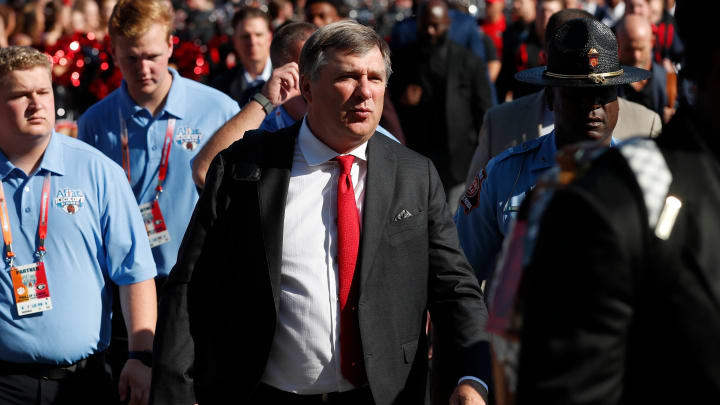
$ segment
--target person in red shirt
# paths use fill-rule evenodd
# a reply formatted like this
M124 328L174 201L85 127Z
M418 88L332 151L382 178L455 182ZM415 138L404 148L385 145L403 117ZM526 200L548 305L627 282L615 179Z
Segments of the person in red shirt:
M484 33L491 38L497 51L498 59L502 59L503 34L507 27L506 19L504 14L505 0L486 0L485 14L485 18L481 19L479 23Z

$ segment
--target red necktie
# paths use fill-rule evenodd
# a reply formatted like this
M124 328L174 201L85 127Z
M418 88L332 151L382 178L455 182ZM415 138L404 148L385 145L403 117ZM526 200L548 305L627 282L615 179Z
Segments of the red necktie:
M340 163L341 172L338 184L338 218L337 222L338 246L339 291L340 307L340 329L341 371L344 377L356 386L361 386L366 379L357 309L359 280L354 278L360 239L359 218L351 175L351 168L354 159L353 155L337 156L335 160Z

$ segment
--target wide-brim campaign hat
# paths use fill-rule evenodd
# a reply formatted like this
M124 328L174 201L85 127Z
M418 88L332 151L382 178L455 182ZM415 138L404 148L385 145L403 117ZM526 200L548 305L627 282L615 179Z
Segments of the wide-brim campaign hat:
M594 87L619 85L644 80L650 77L650 71L635 67L620 65L619 61L617 40L609 27L598 21L587 18L581 18L568 21L559 27L552 36L548 44L547 66L532 68L516 73L515 78L520 81L536 85L560 87Z

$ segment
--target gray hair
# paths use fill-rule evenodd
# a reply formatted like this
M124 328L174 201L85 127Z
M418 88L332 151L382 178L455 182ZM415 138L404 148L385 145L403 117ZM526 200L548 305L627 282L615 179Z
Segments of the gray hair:
M308 77L312 82L317 79L320 69L327 64L326 52L330 50L338 50L347 52L353 55L363 55L375 48L378 47L383 57L386 73L386 82L392 73L389 45L372 29L352 20L342 20L319 28L307 41L303 47L299 61L300 74Z
M18 46L12 46L0 49L0 79L11 72L19 70L28 70L38 66L46 69L50 75L52 65L49 56L32 47Z

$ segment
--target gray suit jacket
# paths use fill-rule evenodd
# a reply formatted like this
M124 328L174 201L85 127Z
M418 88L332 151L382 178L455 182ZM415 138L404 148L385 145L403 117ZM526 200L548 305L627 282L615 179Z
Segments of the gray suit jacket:
M542 119L546 106L543 90L491 108L486 114L480 131L478 143L467 176L466 185L470 184L479 171L484 167L490 159L506 149L541 136ZM633 136L643 136L656 137L660 132L662 128L660 117L654 112L641 105L618 97L619 105L618 120L613 135L617 140L623 140Z
M178 261L169 276L160 301L154 347L151 405L220 404L232 397L234 405L248 403L263 376L278 320L284 214L296 138L301 122L274 133L253 130L215 158L178 255ZM489 381L489 356L485 326L487 314L481 290L459 245L457 233L446 204L439 177L430 160L377 133L367 143L368 162L362 232L356 275L359 271L359 303L357 307L367 378L376 405L423 405L426 392L428 357L425 329L428 309L443 353L441 365L433 356L433 367L454 387L461 376L474 376ZM406 209L411 215L396 219Z

